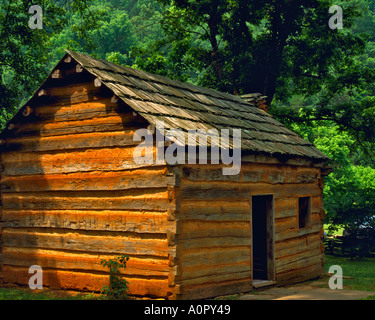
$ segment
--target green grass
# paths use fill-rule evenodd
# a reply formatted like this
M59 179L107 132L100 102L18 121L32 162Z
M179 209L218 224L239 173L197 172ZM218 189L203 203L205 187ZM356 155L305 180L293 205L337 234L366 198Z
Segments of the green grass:
M325 272L329 271L330 266L334 265L338 265L342 268L344 277L343 284L344 289L351 290L370 291L374 291L374 294L366 299L371 300L375 300L375 258L366 258L362 260L350 260L350 258L341 257L337 257L326 255ZM106 299L102 296L93 294L85 294L71 295L63 291L41 290L31 290L27 288L0 288L0 300L89 300ZM238 295L233 295L228 298L234 300L238 299ZM352 279L345 278L350 276Z
M102 297L92 294L81 294L73 295L62 292L64 291L40 290L32 290L28 288L0 288L0 300L88 300L99 299Z
M344 289L354 290L369 291L375 291L375 258L365 258L362 260L350 260L350 258L341 257L337 257L326 255L325 272L328 272L330 266L334 265L338 265L342 268L344 277L352 277L353 279L344 278L343 283Z

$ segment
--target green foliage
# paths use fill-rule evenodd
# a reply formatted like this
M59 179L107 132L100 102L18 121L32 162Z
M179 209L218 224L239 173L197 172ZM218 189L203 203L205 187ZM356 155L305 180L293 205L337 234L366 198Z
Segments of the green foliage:
M351 139L348 133L339 130L339 127L334 124L320 121L321 122L313 122L312 126L294 124L292 128L299 133L306 139L312 142L323 152L332 159L333 172L325 178L324 197L324 204L327 214L326 223L331 223L333 229L340 225L351 229L356 229L362 225L371 225L375 228L373 216L375 216L375 170L366 164L366 161L356 164L353 163L358 155L357 145L355 140Z
M28 12L29 7L33 4L32 1L12 1L1 1L0 12L0 77L0 109L4 109L11 110L17 107L20 102L25 100L31 91L36 89L37 85L46 75L43 65L48 61L48 55L45 49L52 34L60 31L63 25L63 12L53 1L47 0L43 0L38 3L43 9L47 18L43 19L43 29L30 29L28 25L28 21L31 16Z
M61 33L65 32L65 27L68 22L68 12L72 14L77 14L77 18L82 22L81 28L74 30L73 34L77 34L77 37L85 37L87 28L92 28L91 15L87 15L88 9L88 1L80 1L76 0L64 1L42 0L37 3L43 9L43 29L31 29L28 22L32 15L28 13L29 7L34 4L33 1L23 0L2 0L0 3L0 34L1 39L0 46L0 123L2 126L9 117L9 113L14 114L15 110L24 103L37 88L48 74L52 66L49 62L55 62L54 53L54 41ZM59 59L61 59L61 49L60 54Z
M272 102L274 96L284 101L296 93L311 95L316 94L325 88L338 93L343 89L343 82L348 87L364 83L370 76L367 70L357 64L353 63L353 59L364 52L366 43L364 35L350 31L362 11L353 1L341 3L345 14L345 30L330 30L328 26L330 1L323 0L305 1L283 1L277 0L247 1L209 0L196 2L191 0L167 1L159 1L169 5L163 14L162 27L171 43L192 36L194 41L189 42L196 54L196 67L201 71L200 84L217 88L224 91L238 93L261 92L269 97L268 102Z
M123 65L127 65L172 78L237 94L257 92L267 95L271 113L290 128L298 131L333 159L334 171L327 177L324 192L328 221L335 224L356 225L374 215L375 119L375 0L332 1L328 0L206 0L202 1L184 0L41 0L37 3L44 9L43 30L33 30L28 27L28 9L34 2L26 0L0 0L0 124L1 128L30 96L65 53L64 49L70 49ZM329 15L328 8L333 4L342 5L344 14L344 30L330 30L328 26Z
M109 286L103 286L102 293L107 295L108 299L114 299L119 300L127 298L128 283L124 278L123 280L120 270L120 268L126 269L126 264L129 259L127 255L123 254L113 259L106 260L104 259L101 260L101 264L105 267L108 267L110 272L109 281Z

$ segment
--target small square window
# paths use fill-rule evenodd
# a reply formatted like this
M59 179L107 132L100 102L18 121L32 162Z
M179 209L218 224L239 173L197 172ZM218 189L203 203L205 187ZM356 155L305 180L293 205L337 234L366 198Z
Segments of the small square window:
M303 228L308 227L311 223L311 197L300 197L299 200L298 211L299 209L299 228Z

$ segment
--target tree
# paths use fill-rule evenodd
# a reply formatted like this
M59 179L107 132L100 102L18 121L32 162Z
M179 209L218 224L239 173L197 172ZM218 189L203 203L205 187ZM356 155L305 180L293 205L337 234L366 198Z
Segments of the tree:
M339 65L349 66L354 56L364 52L365 40L361 36L346 32L331 31L328 26L330 2L325 0L287 1L268 0L252 1L207 0L203 1L178 0L160 1L171 6L165 11L162 23L164 30L170 39L179 40L193 34L199 41L192 43L200 54L196 56L203 62L200 66L206 71L207 84L232 93L240 93L259 92L267 96L269 105L276 94L283 99L297 92L312 94L320 91L323 86L331 82L335 78L331 71ZM360 12L351 4L345 6L345 24L348 29ZM353 71L349 74L353 78Z
M341 131L338 126L332 122L312 121L309 125L297 124L292 125L293 130L300 133L304 138L312 142L323 152L333 160L333 172L325 178L325 185L323 194L324 204L327 215L325 222L329 224L334 228L338 226L343 226L349 229L356 229L364 225L371 226L375 231L375 170L365 164L354 164L356 155L355 142L348 133Z
M357 17L348 27L344 18L344 31L339 31L364 39L365 45L356 55L351 48L355 45L346 44L347 50L346 55L351 54L349 58L342 53L343 59L337 59L337 63L332 65L328 73L324 74L325 82L321 87L314 89L315 77L307 80L303 78L293 80L293 84L297 87L311 89L302 91L298 89L291 92L300 96L300 105L296 108L291 108L291 100L287 101L276 100L270 111L284 123L305 123L317 120L333 121L342 130L346 131L355 142L357 150L370 166L375 167L375 71L375 1L362 0L358 3L357 10L362 13L362 17ZM299 112L302 106L304 112ZM298 52L303 56L303 51Z
M0 13L0 36L2 41L0 43L0 72L1 76L0 87L0 109L2 122L10 117L22 102L25 102L30 95L38 86L46 76L50 69L49 62L52 56L50 51L52 39L62 31L67 22L66 15L67 10L78 13L84 23L90 20L87 14L88 8L88 2L79 0L65 1L41 0L37 2L43 11L43 29L33 29L29 27L29 21L32 15L28 13L29 8L33 5L33 1L23 0L1 0ZM82 25L82 28L77 28L76 33L83 38L88 28Z
M374 101L372 97L375 77L371 58L366 60L368 37L362 33L364 26L356 23L368 6L365 0L358 4L352 1L341 3L344 14L344 29L331 30L328 24L331 15L328 11L332 4L329 0L297 1L262 0L258 1L232 0L206 0L202 1L182 0L158 0L166 6L161 23L167 37L158 40L150 50L145 49L138 51L135 66L156 73L237 94L259 92L267 96L271 113L283 122L294 121L309 121L315 119L334 121L342 128L350 132L370 159L375 156L372 144L375 126L373 113ZM304 105L308 106L303 114L291 108L278 108L288 105L291 98L297 95L303 97ZM181 48L178 55L171 55L175 48ZM371 25L371 19L367 19L365 25Z

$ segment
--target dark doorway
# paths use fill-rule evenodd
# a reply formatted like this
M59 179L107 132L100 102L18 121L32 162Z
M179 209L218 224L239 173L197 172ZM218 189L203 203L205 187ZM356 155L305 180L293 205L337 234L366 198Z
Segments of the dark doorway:
M274 267L273 222L273 195L263 195L261 196L252 196L252 249L253 279L268 280L273 280L274 276Z

